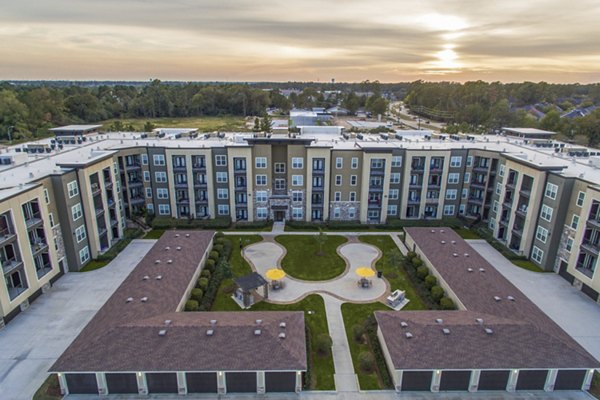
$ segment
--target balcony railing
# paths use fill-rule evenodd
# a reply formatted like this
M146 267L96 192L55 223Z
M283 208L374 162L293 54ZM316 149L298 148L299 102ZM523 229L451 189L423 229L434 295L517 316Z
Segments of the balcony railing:
M0 229L0 245L2 245L6 242L14 239L17 236L8 228L2 228L4 229Z
M592 278L594 274L595 270L595 266L587 266L582 263L577 263L576 266L576 270L581 273L590 278Z
M180 197L179 199L178 197L176 202L179 204L189 204L190 199L188 198L190 197Z
M94 196L94 197L100 194L101 192L100 186L97 184L95 183L91 185L91 188L92 196Z
M31 245L31 250L34 255L38 253L42 252L48 249L48 244L43 241L41 239L35 243Z
M175 182L174 187L177 188L187 188L188 186L188 185L187 181L178 181L180 182Z
M131 205L144 203L144 197L139 196L137 197L133 197L130 199L130 203Z
M587 251L597 255L600 253L600 243L598 242L594 242L589 239L584 238L582 241L581 245L582 249L587 250Z
M185 172L187 169L186 165L173 165L173 171L178 172Z
M23 265L22 261L19 260L15 258L11 258L11 259L4 260L0 260L0 263L2 264L3 274L7 274L15 270Z
M408 199L408 204L419 204L421 199L418 195L417 197L409 198Z
M205 171L206 169L206 164L194 164L192 165L192 169L194 172Z
M41 214L37 212L25 217L26 224L28 228L28 229L38 225L42 223Z
M52 267L50 263L48 263L50 262L44 263L39 269L36 262L36 269L37 277L40 278L42 277L52 270Z

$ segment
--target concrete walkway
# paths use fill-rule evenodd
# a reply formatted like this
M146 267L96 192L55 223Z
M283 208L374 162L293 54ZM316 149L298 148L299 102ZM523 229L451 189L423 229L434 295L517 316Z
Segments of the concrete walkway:
M526 270L514 265L503 256L484 240L467 240L469 244L486 259L504 276L521 291L575 340L596 358L600 360L600 306L580 291L570 285L566 280L554 273L538 273Z
M386 280L375 277L371 279L373 284L368 288L362 288L357 285L359 277L355 274L355 269L360 266L374 266L375 261L380 257L379 250L373 246L361 243L348 243L338 247L338 252L345 260L348 266L345 272L338 277L328 281L308 281L296 279L288 276L283 280L285 287L277 291L269 290L269 301L277 303L293 303L310 293L327 293L341 299L353 302L372 302L385 294L387 289ZM247 246L243 251L244 256L255 270L264 276L267 270L276 267L281 267L281 261L285 254L285 248L276 242L264 241Z
M50 292L39 297L26 312L20 314L4 328L0 332L0 396L1 400L29 400L48 376L47 370L64 351L154 244L156 240L134 240L110 264L99 270L81 273L69 273L57 280Z

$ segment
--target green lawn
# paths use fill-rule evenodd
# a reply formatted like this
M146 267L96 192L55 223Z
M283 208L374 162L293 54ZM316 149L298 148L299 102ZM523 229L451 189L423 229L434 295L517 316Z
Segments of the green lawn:
M281 235L274 238L275 240L286 248L287 252L281 263L284 270L291 276L298 279L313 281L328 280L334 278L343 273L346 268L346 263L336 252L337 247L346 242L347 238L343 236L333 235L327 235L327 240L323 246L322 256L319 252L319 247L313 235Z
M152 229L151 231L147 232L143 238L144 239L158 239L162 236L165 231L164 229Z
M423 310L428 308L416 292L404 270L399 266L393 266L389 261L387 256L391 250L398 250L398 248L389 235L371 235L369 236L359 236L361 242L370 244L376 246L382 251L383 255L377 262L376 269L383 272L384 277L389 281L392 291L396 289L406 290L406 296L410 301L402 310Z
M323 299L318 295L309 295L304 299L296 303L289 305L280 305L268 303L264 301L258 303L251 307L250 311L305 311L305 321L310 331L311 339L311 343L315 343L317 336L321 333L329 333ZM334 376L334 370L333 359L331 355L325 357L319 356L316 352L311 349L311 355L312 365L309 367L311 372L311 380L310 389L315 390L335 390ZM212 307L211 311L240 311L239 307L230 297L220 293ZM311 314L307 313L311 310Z
M455 228L454 231L462 238L466 240L471 239L481 239L481 237L475 232L469 229L465 228Z
M543 270L531 261L529 260L512 259L508 261L510 261L515 265L521 268L534 272L542 273L547 272L552 272L550 271L545 271Z
M343 316L349 346L351 353L355 371L358 377L360 388L362 390L371 390L390 389L383 386L379 373L387 374L387 371L376 371L368 373L361 370L358 363L358 357L361 352L366 351L372 353L371 348L366 340L359 343L354 339L352 327L355 325L364 325L368 317L372 315L374 311L383 310L391 310L382 303L376 302L368 304L360 304L344 303L341 308Z
M248 130L245 124L245 118L238 116L221 116L217 117L203 117L181 118L137 118L112 119L99 122L106 130L114 121L120 120L125 126L130 124L138 131L142 131L146 122L150 122L159 128L197 128L202 132L225 131L244 131Z
M56 374L52 374L48 376L48 377L36 392L33 397L33 400L59 400L64 397L60 394L60 386Z

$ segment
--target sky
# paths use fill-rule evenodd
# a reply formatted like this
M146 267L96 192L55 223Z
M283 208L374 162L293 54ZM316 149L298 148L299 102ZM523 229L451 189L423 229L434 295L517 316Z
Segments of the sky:
M493 1L471 0L331 0L327 1L299 0L0 0L0 79L129 80L234 81L363 81L400 82L421 79L429 81L460 81L477 80L510 82L533 81L590 83L600 81L600 0L513 0Z

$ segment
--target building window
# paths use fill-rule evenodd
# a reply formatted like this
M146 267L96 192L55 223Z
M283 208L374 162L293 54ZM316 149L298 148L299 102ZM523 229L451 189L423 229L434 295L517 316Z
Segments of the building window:
M286 171L286 167L285 163L275 163L275 173L285 173ZM266 163L266 158L265 161Z
M218 188L217 191L217 199L228 199L228 189L224 188Z
M458 184L459 182L459 173L449 173L448 176L448 184Z
M299 157L293 157L292 160L292 169L302 169L303 167L303 158Z
M451 156L450 167L460 167L462 162L462 157L458 156L453 156L452 158Z
M336 160L336 169L342 169L343 167L343 158L341 157L337 157Z
M165 156L162 154L157 154L153 155L153 164L156 166L164 166L165 164Z
M45 189L43 190L44 196L45 204L49 204L50 202L49 194L47 189Z
M219 204L218 207L218 215L229 215L229 205L225 204Z
M379 211L377 210L369 210L367 214L369 219L378 219L379 217Z
M390 174L390 183L393 184L398 184L400 183L401 175L400 173L394 173Z
M256 196L255 198L257 202L266 202L267 200L267 192L265 191L258 191L256 192Z
M550 207L546 205L542 205L541 212L541 218L549 222L551 222L553 211L554 210Z
M531 258L539 264L541 264L543 258L544 252L536 246L533 246Z
M303 186L303 175L292 175L292 186Z
M389 199L392 200L397 200L399 197L399 189L391 189L389 192Z
M227 164L227 156L225 155L216 155L215 158L215 165L218 166L226 166Z
M578 194L578 196L576 204L578 207L582 207L585 199L585 193L581 191Z
M75 234L77 243L79 243L83 241L86 237L86 232L84 224L75 230Z
M89 246L85 246L84 248L79 251L80 263L83 264L87 262L90 258Z
M160 204L158 205L159 211L159 215L170 215L170 205L166 204Z
M349 195L349 201L353 202L356 201L356 192L350 192Z
M256 178L256 185L259 186L266 186L267 184L267 175L256 175L255 180Z
M393 156L391 162L391 166L394 167L401 167L402 165L402 156Z
M467 167L471 167L472 166L473 158L472 156L468 156L467 159L466 165Z
M348 215L349 219L355 219L356 217L356 209L354 207L350 207L349 209L348 207Z
M68 194L69 198L72 198L79 194L77 181L72 181L67 184Z
M463 188L462 191L461 197L462 199L466 199L468 196L468 190L467 188Z
M392 216L396 216L397 214L397 205L388 205L387 212L388 215Z
M148 165L148 155L146 154L141 154L141 159L142 165Z
M572 238L568 238L566 242L566 246L565 247L566 251L570 253L572 249L573 245L574 242Z
M358 167L359 160L358 157L352 157L351 162L351 169L357 169Z
M457 189L447 189L445 198L448 200L456 200L457 196Z
M459 212L460 214L464 214L465 213L466 205L464 204L460 204L459 207Z
M284 179L278 178L280 179L275 179L275 190L285 190L286 188L286 180Z
M373 168L378 169L383 168L383 159L372 159L371 162L371 168Z
M145 189L146 193L146 198L152 198L152 190L151 188L147 188Z
M470 173L468 172L467 171L464 175L464 183L469 183L470 181Z
M150 182L150 172L148 171L143 171L143 178L144 182Z
M217 172L216 175L216 182L219 183L227 183L228 179L228 177L227 172Z
M80 203L79 203L71 207L72 215L72 220L75 221L82 217L82 208Z
M299 207L293 207L292 210L292 218L295 219L302 219L303 217L303 209Z
M266 207L258 207L256 210L257 218L260 219L266 219L268 216L268 211Z
M147 203L146 208L148 213L150 214L154 214L154 204L152 203Z
M50 226L53 227L54 227L55 223L54 218L52 213L49 213L48 217L49 217Z
M292 191L292 201L297 202L302 202L303 200L303 192L299 191Z
M494 212L498 212L499 206L499 202L496 200L494 200L492 209Z
M356 186L357 184L357 175L351 175L350 178L350 185L352 186Z
M500 165L499 172L499 176L502 177L504 176L505 172L505 165Z
M497 183L496 190L496 194L499 195L501 194L502 189L502 185L501 183Z
M158 171L156 172L155 173L155 181L158 183L166 183L167 181L167 177L166 172L162 171Z
M536 238L542 242L542 243L546 243L546 242L548 235L548 230L545 228L539 225L536 231Z
M443 211L444 215L454 215L455 210L455 206L453 205L445 205Z
M340 216L341 212L339 207L335 207L333 210L333 218L340 218Z
M256 157L255 160L255 167L258 169L263 169L267 168L267 158L265 157Z
M334 191L334 201L338 202L341 201L341 193L340 191L336 191L335 193Z
M553 200L555 200L557 195L558 187L557 185L551 183L547 183L545 192L545 196Z
M576 229L577 229L579 221L579 216L575 214L574 214L572 218L571 227L571 228Z
M160 199L168 199L169 197L169 193L168 189L164 188L158 188L156 189L157 193L157 198Z
M335 185L337 186L341 186L342 184L342 175L336 175L335 178Z

